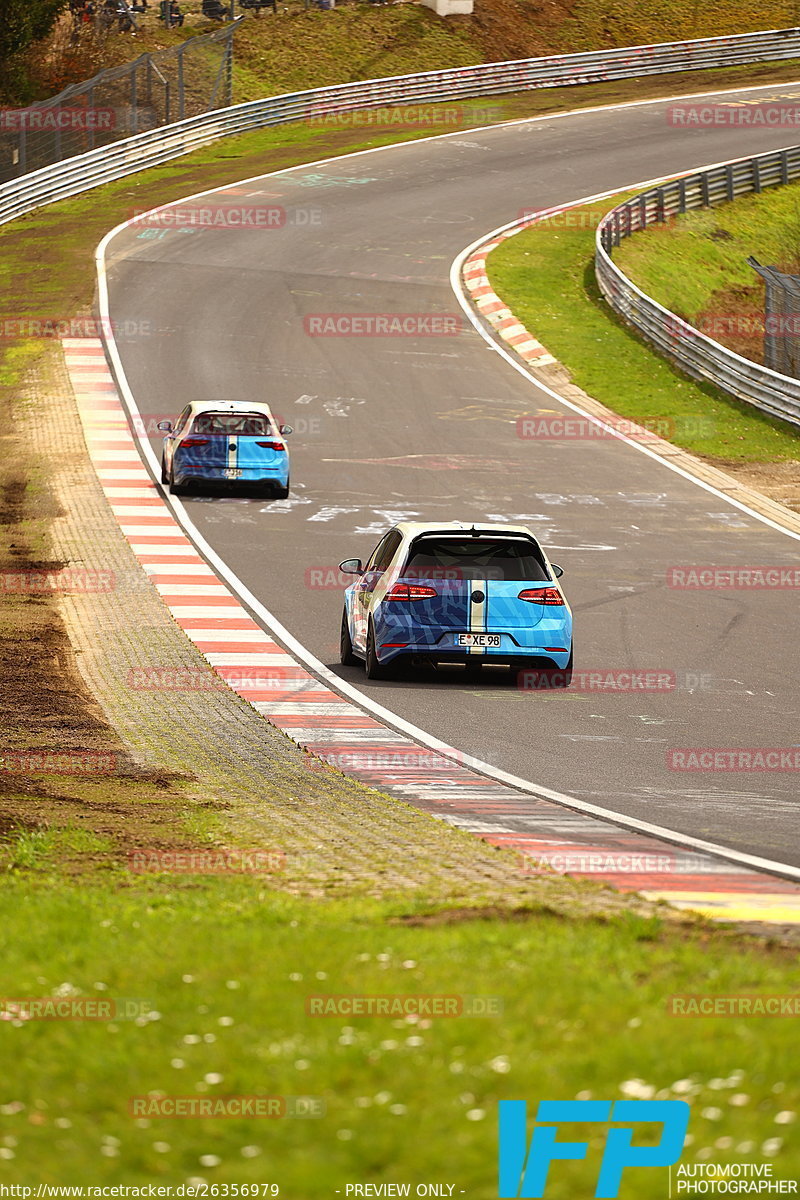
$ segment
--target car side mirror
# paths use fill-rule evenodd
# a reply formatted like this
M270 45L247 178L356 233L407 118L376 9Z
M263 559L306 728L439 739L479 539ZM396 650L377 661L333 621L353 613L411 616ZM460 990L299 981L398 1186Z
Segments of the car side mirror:
M157 423L157 429L166 432L172 432L172 425L170 421L166 420L163 420Z
M339 569L342 573L347 574L359 575L363 573L363 568L361 560L357 558L345 560L339 564Z
M280 425L279 430L281 435L287 436L293 433L293 427L286 425Z
M551 563L551 567L555 578L559 578L563 576L564 572L562 567L554 563Z

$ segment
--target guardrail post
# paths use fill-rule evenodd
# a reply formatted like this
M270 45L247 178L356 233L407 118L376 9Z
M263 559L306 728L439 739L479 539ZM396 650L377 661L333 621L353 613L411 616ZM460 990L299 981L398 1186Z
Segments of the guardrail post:
M733 166L729 163L725 168L725 173L727 189L727 200L732 201L735 197Z
M680 214L685 214L686 210L686 180L682 178L679 182L679 195L678 210Z
M664 223L666 219L665 200L664 187L659 187L656 192L657 200L657 223Z
M701 193L702 195L703 207L710 207L710 185L708 173L704 172L701 176Z
M762 191L760 170L760 164L758 158L753 158L751 161L752 175L753 189L756 193L760 193Z
M781 183L785 185L789 182L789 168L788 151L784 150L780 152L781 179Z

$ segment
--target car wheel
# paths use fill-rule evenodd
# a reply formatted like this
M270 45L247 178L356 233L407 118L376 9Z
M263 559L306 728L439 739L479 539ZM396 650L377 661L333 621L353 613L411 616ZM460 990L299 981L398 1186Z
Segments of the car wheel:
M165 457L162 451L161 464L161 482L166 485L169 482L166 467Z
M365 663L366 673L366 677L371 680L386 679L389 673L388 668L380 663L376 655L374 632L371 620L368 627L366 646L366 658Z
M353 648L349 628L346 609L345 609L342 616L340 639L340 661L342 665L349 666L355 665L358 661L353 652Z
M285 486L276 486L273 491L273 494L276 499L285 499L289 497L290 491L290 481L287 477L287 482Z
M186 490L185 485L177 485L174 479L174 460L169 471L169 479L168 481L171 493L176 496L183 494Z

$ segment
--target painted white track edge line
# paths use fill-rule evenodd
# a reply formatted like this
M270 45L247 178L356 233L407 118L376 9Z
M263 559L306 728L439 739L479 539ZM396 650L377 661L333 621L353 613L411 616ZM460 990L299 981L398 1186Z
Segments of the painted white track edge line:
M800 868L741 852L606 809L528 781L462 753L382 706L333 673L297 640L249 590L206 541L188 515L181 501L166 491L160 483L160 464L148 440L142 440L135 418L142 417L126 377L111 326L105 255L111 240L133 223L133 218L111 229L99 243L95 256L98 279L98 306L105 345L119 386L123 403L133 424L133 434L145 464L168 507L195 546L242 601L303 665L329 686L381 722L479 774L521 792L673 844L690 847L753 869L800 881ZM235 186L330 162L464 134L457 132L324 159L237 181ZM460 281L454 291L471 322L484 339L537 387L543 386L486 335L460 292ZM621 438L694 482L702 483L626 437ZM493 235L487 235L474 242L454 260L452 270ZM606 106L603 111L669 101L687 96ZM234 186L229 184L171 202L162 209ZM605 195L647 186L647 182L618 187ZM709 486L701 485L737 507L745 508ZM578 114L573 112L542 118L523 118L526 122ZM697 94L702 95L730 94L724 91ZM750 91L758 89L742 88L730 91ZM516 221L500 228L514 227ZM549 393L561 400L555 391ZM523 123L517 120L506 125ZM591 108L581 112L599 111ZM790 532L775 526L780 532Z
M515 220L497 228L473 242L455 258L451 266L450 277L451 286L461 307L476 330L493 350L536 387L547 395L606 431L611 436L651 458L671 471L776 531L800 542L800 533L795 532L728 495L690 471L671 462L655 451L630 438L535 377L510 349L492 337L464 290L461 274L465 262L479 247L514 229L517 233L537 222L527 218ZM632 188L624 187L589 196L556 207L558 212L604 199ZM651 180L631 187L644 189L663 180Z

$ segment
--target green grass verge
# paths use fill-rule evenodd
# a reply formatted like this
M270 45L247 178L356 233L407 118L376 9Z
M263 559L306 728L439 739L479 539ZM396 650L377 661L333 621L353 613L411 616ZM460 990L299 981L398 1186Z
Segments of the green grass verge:
M758 302L753 311L763 313L763 285L746 260L751 254L762 262L792 273L800 270L800 183L773 188L709 209L689 213L663 226L653 226L647 232L625 240L615 252L615 261L635 282L661 303L692 322L710 310L720 310L729 299L746 294Z
M601 296L594 275L594 240L598 215L624 200L623 194L571 213L572 228L559 218L533 227L502 243L489 257L488 270L494 289L527 328L568 369L575 383L590 395L624 417L640 422L653 422L653 429L669 428L669 439L687 450L713 460L765 462L800 458L800 436L782 423L728 397L710 385L695 382L675 370L614 314ZM684 272L675 271L676 286L690 287ZM635 253L637 238L630 239Z
M720 932L675 933L643 918L578 923L540 916L432 922L402 903L309 904L261 891L255 882L194 880L158 889L139 884L116 894L5 880L0 891L0 937L6 997L64 995L142 999L152 1015L120 1021L0 1021L0 1040L7 1069L0 1087L1 1170L4 1182L109 1183L209 1181L278 1183L284 1197L332 1196L348 1182L447 1182L482 1200L496 1196L496 1106L499 1099L646 1096L687 1098L693 1109L685 1161L774 1159L776 1175L797 1175L800 1153L778 1113L797 1111L800 1088L788 1068L786 1019L674 1018L666 1006L672 993L786 993L796 985L795 968L785 951L737 945ZM128 1098L153 1092L190 1096L268 1095L321 1097L327 1112L318 1119L131 1119ZM497 1016L409 1020L389 1017L317 1018L306 1015L306 995L322 994L497 996L503 1009ZM586 1163L556 1165L547 1192L556 1200L592 1195L602 1142L593 1140ZM666 1170L638 1170L624 1179L620 1200L662 1200L667 1190ZM36 931L36 962L30 955L31 929Z

